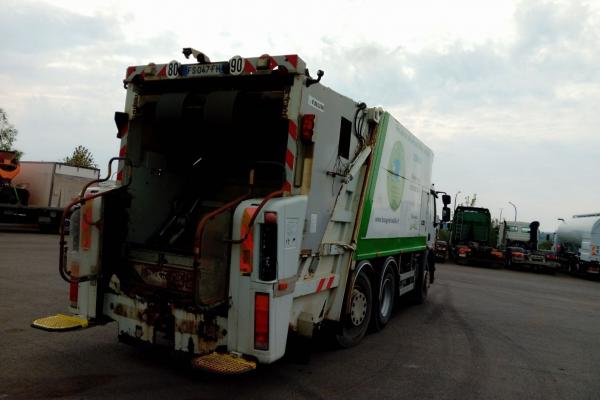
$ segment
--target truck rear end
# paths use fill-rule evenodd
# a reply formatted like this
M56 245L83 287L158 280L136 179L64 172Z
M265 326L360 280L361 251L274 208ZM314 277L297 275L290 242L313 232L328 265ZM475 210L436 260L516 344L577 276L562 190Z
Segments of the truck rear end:
M490 242L491 228L491 216L489 210L485 208L458 206L455 210L451 233L451 252L453 260L460 264L474 263L489 264L499 264L503 263L503 253L495 248Z
M125 83L127 90L125 111L114 114L121 145L117 187L89 187L83 198L67 207L74 210L72 234L61 250L60 273L70 284L71 313L78 316L37 322L41 328L55 322L76 327L116 320L121 341L162 345L192 356L197 367L231 373L253 369L255 362L270 363L284 356L289 331L307 338L327 325L333 325L338 342L344 346L357 344L371 325L381 330L390 317L396 297L406 294L423 303L433 275L436 202L431 183L432 151L381 108L368 108L319 84L321 72L316 79L310 76L303 61L296 55L250 58L234 57L227 62L210 63L192 49L183 49L197 58L198 64L182 65L176 62L127 68ZM444 215L448 214L449 195L444 195Z

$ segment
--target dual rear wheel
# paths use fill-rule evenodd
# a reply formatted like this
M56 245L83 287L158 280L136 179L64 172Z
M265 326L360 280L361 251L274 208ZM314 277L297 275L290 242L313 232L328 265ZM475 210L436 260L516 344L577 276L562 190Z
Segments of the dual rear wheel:
M398 268L396 260L392 257L388 257L384 262L379 273L375 272L372 266L367 260L357 266L357 273L354 279L344 316L342 317L341 326L336 336L337 343L342 347L351 347L359 343L370 327L376 331L383 329L390 319L398 296ZM423 303L427 295L429 284L429 277L427 272L426 261L416 272L415 288L411 294L415 303Z

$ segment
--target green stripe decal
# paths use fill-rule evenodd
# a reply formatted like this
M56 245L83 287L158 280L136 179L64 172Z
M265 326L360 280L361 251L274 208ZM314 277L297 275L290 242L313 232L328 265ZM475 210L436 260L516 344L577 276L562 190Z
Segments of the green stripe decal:
M426 237L421 236L419 237L389 238L375 239L359 239L356 252L355 253L355 259L358 260L368 259L393 255L405 252L420 251L425 250L426 246Z

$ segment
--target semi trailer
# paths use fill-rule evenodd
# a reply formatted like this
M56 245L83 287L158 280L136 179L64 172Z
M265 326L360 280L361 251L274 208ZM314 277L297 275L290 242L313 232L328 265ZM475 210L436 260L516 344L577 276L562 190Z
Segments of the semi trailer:
M0 228L11 229L32 229L44 232L57 232L62 216L64 207L77 197L82 187L89 182L98 178L99 170L95 168L74 167L62 163L54 162L20 161L16 158L16 152L0 151Z
M109 189L90 184L66 210L72 221L68 241L61 233L59 272L69 285L70 313L35 320L34 327L59 330L116 322L120 341L165 346L190 356L193 367L223 373L239 373L254 369L257 363L272 363L284 355L289 334L308 339L320 330L331 332L341 347L357 345L370 327L381 330L386 324L399 297L419 303L425 301L433 277L438 206L431 179L433 152L389 113L339 94L321 84L322 71L313 78L298 55L247 57L236 56L225 62L211 62L201 53L187 47L183 52L197 61L186 65L176 61L128 67L125 78L126 96L124 112L114 113L121 152L110 162L118 166L118 185ZM442 219L448 221L450 196L443 195Z
M576 215L559 225L554 238L554 244L553 249L557 255L562 269L571 273L588 275L593 276L600 276L600 213L585 214Z

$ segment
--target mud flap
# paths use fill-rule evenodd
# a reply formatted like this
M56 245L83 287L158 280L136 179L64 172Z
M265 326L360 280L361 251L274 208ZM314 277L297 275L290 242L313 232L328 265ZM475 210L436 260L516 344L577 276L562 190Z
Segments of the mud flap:
M31 326L35 328L44 330L49 331L68 331L72 330L85 328L89 326L88 320L76 316L72 316L61 314L56 315L37 319L32 322Z
M250 372L256 369L256 362L250 361L243 358L239 355L232 353L220 353L214 352L209 354L197 357L192 360L191 364L193 368L213 373L224 375L236 375Z

